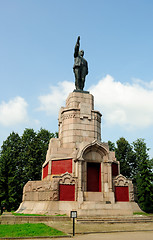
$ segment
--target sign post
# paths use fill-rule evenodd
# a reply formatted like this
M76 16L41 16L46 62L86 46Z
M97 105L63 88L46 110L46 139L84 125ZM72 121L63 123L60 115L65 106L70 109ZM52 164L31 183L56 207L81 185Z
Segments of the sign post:
M73 236L75 236L75 218L77 218L77 211L71 211L70 213L70 217L73 218Z

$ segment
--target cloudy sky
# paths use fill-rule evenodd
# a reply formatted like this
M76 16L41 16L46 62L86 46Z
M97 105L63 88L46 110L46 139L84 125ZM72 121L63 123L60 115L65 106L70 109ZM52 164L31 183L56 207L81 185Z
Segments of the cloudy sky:
M152 29L153 17L153 0L85 0L21 0L0 0L0 29L1 33L0 42L0 146L12 131L22 134L25 128L32 128L37 131L42 127L52 132L58 131L58 112L61 106L65 106L65 101L69 93L74 90L74 77L72 69L73 65L73 52L75 43L78 35L81 35L81 47L85 52L85 56L89 65L89 74L86 79L86 84L85 89L95 96L95 109L102 113L102 141L106 142L110 140L115 143L120 137L124 137L131 143L138 138L144 138L150 150L150 156L153 157L153 41L153 33Z

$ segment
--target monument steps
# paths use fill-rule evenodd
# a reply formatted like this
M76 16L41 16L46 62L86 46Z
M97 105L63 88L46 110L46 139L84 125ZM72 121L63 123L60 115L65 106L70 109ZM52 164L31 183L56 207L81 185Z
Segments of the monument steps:
M125 210L125 208L130 209L136 206L135 202L116 202L114 203L98 201L84 201L81 205L81 209L84 210L89 210L93 209L100 210L106 210L104 209L111 210L116 210L120 209ZM138 210L140 210L139 207Z
M112 216L94 217L90 216L92 217L82 217L84 216L77 218L77 222L83 224L91 224L89 223L94 224L94 223L97 224L101 224L108 223L112 224L119 223L144 223L153 222L153 218L146 216L140 215L138 215L133 216L121 216L115 217L117 216Z
M88 201L84 201L80 206L80 207L78 210L78 216L82 217L85 216L92 216L94 217L99 216L103 217L104 216L109 216L107 217L114 216L133 216L133 212L139 212L141 213L142 211L135 202L119 202L106 204L106 201L105 203L101 202Z

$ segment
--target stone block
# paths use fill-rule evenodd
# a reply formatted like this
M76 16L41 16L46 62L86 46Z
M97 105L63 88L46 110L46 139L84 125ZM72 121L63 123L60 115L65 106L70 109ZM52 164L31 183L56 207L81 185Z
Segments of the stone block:
M91 204L95 204L96 207L96 202L100 202L101 201L102 203L103 199L103 193L101 192L84 192L84 197L85 201L91 201L95 202Z

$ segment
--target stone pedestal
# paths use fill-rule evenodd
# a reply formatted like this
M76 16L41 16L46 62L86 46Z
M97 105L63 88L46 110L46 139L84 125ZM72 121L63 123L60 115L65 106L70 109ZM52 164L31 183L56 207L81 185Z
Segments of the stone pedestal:
M91 142L96 139L97 140L101 141L101 114L99 111L95 111L94 108L94 100L93 95L81 92L74 92L70 93L66 101L66 107L62 107L59 114L59 138L63 147L68 145L69 144L76 146L80 143L85 142Z
M83 215L105 215L117 214L124 215L125 213L132 214L134 205L136 210L136 204L134 204L134 195L132 182L126 179L124 176L120 175L120 166L118 160L116 162L115 153L109 151L108 143L101 143L101 112L94 110L94 97L90 93L75 91L70 93L66 101L66 106L61 108L59 114L59 138L50 140L49 147L47 152L46 159L42 167L42 181L37 181L29 182L25 185L23 195L23 202L18 211L19 212L29 213L32 206L33 208L32 212L49 214L60 213L65 213L69 214L69 210L77 210L80 216ZM119 204L120 201L125 203Z

